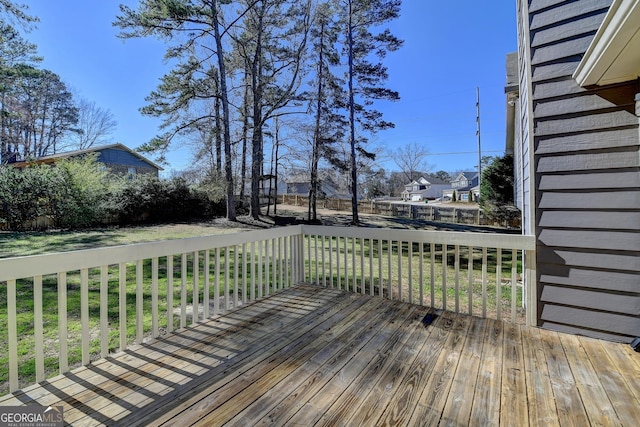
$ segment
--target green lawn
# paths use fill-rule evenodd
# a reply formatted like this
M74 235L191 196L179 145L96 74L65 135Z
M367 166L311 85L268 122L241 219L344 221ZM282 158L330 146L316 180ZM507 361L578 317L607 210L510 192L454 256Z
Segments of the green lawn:
M198 223L196 224L178 224L107 228L103 229L80 231L21 232L0 232L0 258L35 255L51 252L67 251L154 241L195 237L206 235L225 234L248 230L253 228L239 223L229 226L221 226L214 223Z

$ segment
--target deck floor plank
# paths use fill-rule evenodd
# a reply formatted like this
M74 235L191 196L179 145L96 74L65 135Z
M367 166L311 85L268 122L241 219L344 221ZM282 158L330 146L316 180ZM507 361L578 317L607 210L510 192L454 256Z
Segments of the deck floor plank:
M398 323L402 323L403 319L409 318L414 307L408 307L404 304L394 302L392 306L394 313L393 319L384 324L379 324L362 334L361 338L354 341L347 346L337 355L325 364L297 390L292 391L292 399L287 399L260 421L258 425L269 424L273 422L294 425L312 425L346 388L364 369L369 361L364 357L360 357L361 353L372 351L382 348L398 329Z
M487 323L484 319L473 318L465 340L455 372L451 388L448 394L446 404L439 425L442 426L452 426L469 425L470 415L473 403L483 349Z
M36 404L64 406L66 423L76 426L194 425L261 426L311 425L324 426L374 425L379 426L474 425L531 426L609 425L636 426L640 415L640 355L626 345L439 311L432 324L421 323L426 313L437 314L429 308L317 286L299 285L212 317L207 320L72 371L0 398L0 405Z
M402 343L401 352L398 357L386 360L388 366L383 375L374 386L370 388L369 393L351 401L349 405L341 404L339 405L347 411L341 422L342 425L381 425L380 419L386 411L391 415L391 425L402 425L399 419L405 412L413 410L413 406L408 406L408 398L411 394L411 389L406 383L411 380L425 379L419 373L424 371L424 367L420 367L420 363L424 355L425 346L431 346L436 344L436 340L429 338L438 333L439 318L431 324L423 324L422 321L427 314L434 315L433 309L422 308L422 310L416 313L417 321L411 326L413 330ZM410 375L417 372L417 375Z
M362 372L330 406L315 425L320 426L351 425L375 425L378 418L389 402L404 375L406 367L411 366L417 355L415 343L424 343L428 334L421 322L428 311L424 306L415 310L407 321L387 343L385 347L372 356L371 360ZM364 405L363 420L350 418Z
M447 313L439 315L428 328L431 333L419 352L415 363L407 368L409 369L392 399L392 403L388 405L377 421L377 425L406 425L411 418L424 389L425 389L432 372L455 323L453 317Z
M554 387L551 382L557 380L552 377L547 364L546 352L541 343L539 331L535 329L522 328L521 332L524 361L525 374L527 389L527 397L529 421L529 425L533 427L542 425L549 426L559 426L558 412L554 398Z
M525 427L528 425L529 413L527 402L527 388L521 330L519 325L505 323L504 328L502 378L500 394L500 420L499 425L514 425L515 420L519 420L521 427Z
M298 388L307 380L312 377L321 369L326 369L327 364L335 361L338 354L355 345L362 336L362 330L370 329L384 320L384 312L378 309L382 306L382 301L378 300L378 304L372 306L367 312L361 311L355 315L352 322L345 322L339 327L333 329L331 334L327 334L327 343L321 348L305 363L301 364L284 379L259 396L254 396L256 402L238 413L226 424L230 426L239 426L254 425L270 411L274 409L287 396L291 394L291 390Z
M549 375L557 408L557 417L561 425L589 425L589 421L586 408L583 404L579 391L565 352L560 340L559 334L555 331L543 330L535 330L540 336L543 348L546 358ZM545 398L551 400L550 395Z
M262 322L262 331L261 338L254 342L248 343L245 351L239 353L234 357L210 370L199 378L197 384L190 385L180 392L176 392L167 403L173 406L179 405L168 412L166 416L172 416L175 412L180 414L195 403L200 404L208 402L205 398L211 394L210 387L218 388L240 377L248 370L256 364L276 354L293 340L300 338L315 327L318 323L330 318L335 314L347 307L356 310L367 301L345 293L337 293L340 297L334 304L327 303L318 308L314 312L310 312L304 317L298 318L286 325L280 323ZM153 419L158 417L152 411L142 423L139 415L133 424L147 424Z
M640 381L638 380L640 377L640 353L633 351L630 346L615 346L603 341L597 341L603 348L606 347L606 353L612 361L615 368L620 375L624 380L635 398L630 399L631 402L636 401L640 402Z
M574 335L563 334L559 336L569 363L570 368L575 379L576 386L580 394L583 405L592 424L597 424L602 423L606 425L615 426L621 425L615 410L608 397L595 370L584 349L580 340Z
M629 403L640 400L640 369L629 372L628 366L633 366L633 359L622 359L616 356L621 353L615 352L607 351L599 340L584 338L582 344L588 354L592 364L598 371L598 377L602 384L617 414L619 419L623 425L631 425L640 419L640 405L635 405ZM640 360L640 355L635 357Z
M503 341L504 323L496 320L486 320L487 324L487 334L481 357L472 409L470 419L470 425L487 426L500 425L500 415L501 403L500 396L502 377L503 353Z
M446 404L456 368L459 362L462 350L471 322L471 318L466 316L456 316L446 311L445 316L450 317L454 323L444 344L429 378L423 389L421 396L407 425L422 426L438 426L442 413Z
M145 403L164 401L173 402L177 396L181 396L181 391L186 384L193 388L196 384L192 381L198 379L200 383L206 378L200 374L211 370L211 367L223 366L227 360L236 356L248 355L246 351L250 346L254 350L258 347L251 344L256 341L263 340L266 324L284 328L288 325L295 325L305 312L316 310L322 306L322 302L336 301L339 307L340 301L334 300L335 293L318 294L316 301L309 298L312 294L293 292L290 299L281 300L277 297L257 309L249 309L245 314L234 313L171 335L168 340L159 340L148 346L127 350L124 355L107 361L129 373L135 373L135 379L146 383L149 377L153 381L142 388L148 396L146 400L137 400L131 395L141 388L136 382L117 377L116 386L120 385L123 389L118 397L128 404L133 403L144 408L149 406ZM115 419L130 416L131 410L114 415ZM96 388L102 391L108 390L113 384L101 384ZM183 370L184 366L199 366L200 369L190 372ZM165 377L161 375L165 366L174 367ZM241 342L245 345L232 352L228 351L230 345L238 346ZM137 410L135 416L141 418L147 410ZM212 331L209 335L201 333L201 329ZM103 368L103 373L111 372L110 367ZM156 394L150 387L160 389ZM72 412L68 418L75 419Z
M321 351L330 341L334 333L340 333L344 328L344 324L355 321L358 328L369 326L358 322L364 310L369 310L378 306L377 301L369 301L372 303L358 307L357 311L342 310L312 330L307 332L298 339L281 350L276 357L272 357L262 363L256 365L237 380L217 389L212 386L207 389L210 393L209 401L219 403L205 406L196 401L197 405L192 406L180 414L180 421L188 423L200 423L204 425L221 425L228 422L236 415L238 411L249 406L293 372L297 366L302 366L311 359L313 355ZM326 333L331 329L331 334Z

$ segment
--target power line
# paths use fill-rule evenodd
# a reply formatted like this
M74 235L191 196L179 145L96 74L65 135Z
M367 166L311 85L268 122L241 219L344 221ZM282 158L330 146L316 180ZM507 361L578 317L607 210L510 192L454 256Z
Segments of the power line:
M456 152L436 153L428 153L427 156L440 155L453 155L472 154L476 154L479 152L477 151L467 151L465 152ZM501 153L505 151L503 150L484 150L481 152L486 153Z

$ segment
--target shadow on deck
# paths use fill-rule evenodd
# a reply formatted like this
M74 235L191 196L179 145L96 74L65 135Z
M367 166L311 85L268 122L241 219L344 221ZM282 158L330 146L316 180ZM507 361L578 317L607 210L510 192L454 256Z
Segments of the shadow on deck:
M291 425L579 425L602 424L636 425L640 415L640 355L623 345L473 317L435 312L429 308L331 289L300 285L162 338L1 398L0 405L35 404L64 406L64 421L73 425Z

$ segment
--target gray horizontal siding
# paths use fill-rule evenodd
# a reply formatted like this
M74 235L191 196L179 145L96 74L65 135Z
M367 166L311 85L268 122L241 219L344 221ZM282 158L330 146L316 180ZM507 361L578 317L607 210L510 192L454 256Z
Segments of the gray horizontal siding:
M584 132L591 132L599 130L607 131L607 130L618 127L637 126L638 122L638 118L623 109L622 111L617 111L584 115L577 117L569 117L559 116L556 120L548 119L538 121L535 127L535 136L548 136L560 134Z
M529 13L538 12L549 7L557 5L565 2L568 0L531 0L529 6Z
M564 287L548 285L544 289L541 298L542 301L549 303L586 308L602 311L614 312L622 314L635 315L640 315L640 296L621 293L616 294L584 289L573 289Z
M549 28L545 30L539 30L534 33L532 39L532 47L535 48L547 44L555 43L559 40L567 39L582 35L586 33L595 33L599 27L607 10L601 10L591 15L585 15L580 20L576 20L560 25Z
M632 102L622 106L619 102L615 103L595 93L589 95L551 100L545 102L541 101L535 102L534 106L534 110L536 117L541 119L547 117L562 115L585 113L609 109L618 109L621 107L627 107L631 111L636 105ZM630 117L635 114L629 113Z
M640 89L636 81L602 88L581 88L571 77L604 17L611 0L558 1L554 0L522 0L529 5L531 57L527 58L531 71L533 121L536 187L536 232L538 239L537 262L540 302L538 312L541 326L564 331L624 341L640 334L640 152L638 125L639 120L634 111L634 96Z
M538 261L543 264L558 264L568 266L598 269L625 271L637 273L640 269L640 256L627 252L605 251L599 248L598 249L590 248L587 250L581 250L573 248L547 248L538 254Z
M541 82L547 80L555 79L564 77L568 75L572 75L580 61L580 57L574 57L559 62L536 67L532 71L532 82L535 83Z
M632 168L640 166L640 157L637 149L627 151L607 152L585 153L569 155L549 156L541 158L538 164L538 170L540 173L549 172L556 172L579 171L605 169L609 170L613 169Z
M637 147L635 135L638 131L636 127L609 130L607 129L600 132L590 133L583 133L571 135L554 136L546 138L540 138L536 151L537 154L549 154L573 152L591 150L599 150L626 147Z
M547 9L538 13L533 13L538 10L536 5L537 1L532 1L529 9L531 14L530 30L534 31L538 29L560 23L564 21L577 22L576 26L580 26L579 22L581 17L596 12L601 11L609 7L611 0L582 0L571 2L560 2L556 4L557 7Z
M560 332L577 335L588 336L593 338L617 342L629 343L632 339L632 337L623 335L608 333L600 329L590 329L582 328L572 325L559 324L557 323L546 321L542 321L540 325L543 328L554 330ZM632 322L636 319L631 318L627 320Z
M558 264L550 264L540 263L539 267L543 269L539 277L540 282L543 286L544 291L544 284L557 285L572 286L576 288L590 288L600 290L604 292L609 291L618 292L635 293L637 294L640 277L637 273L618 271L590 269L584 269ZM561 263L561 258L555 261Z
M591 309L583 309L563 306L550 304L545 304L542 314L542 320L557 323L566 324L581 328L585 328L604 331L614 331L618 333L630 336L634 336L640 328L640 317L636 316L594 311ZM584 335L591 335L589 332Z
M627 191L599 191L575 193L571 192L539 192L539 198L538 209L582 209L586 211L593 210L604 210L637 209L640 205L640 190L636 189L632 190Z
M595 174L593 173L543 175L540 180L539 187L540 190L584 190L621 189L640 188L640 173L634 170L632 171L610 172L606 172ZM621 206L608 206L615 209Z
M576 55L580 55L585 52L593 38L593 34L590 33L578 38L568 40L558 44L549 45L533 49L531 64L537 65Z
M596 230L592 231L581 229L575 226L564 230L558 229L542 228L539 234L539 241L546 246L557 247L592 248L597 245L597 249L606 250L635 251L640 251L640 234L632 231L628 232L616 231L607 230L607 231ZM574 212L574 217L582 216L578 213Z
M586 90L580 86L572 79L566 77L562 80L542 82L533 85L533 100L536 101L543 99L563 96L586 92Z
M559 228L574 228L612 230L636 230L640 231L640 212L598 211L578 211L561 210L557 211L543 211L539 223L540 227ZM640 241L640 235L635 237Z

